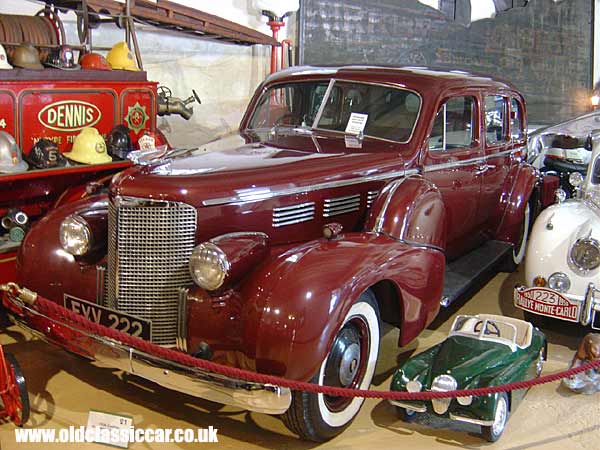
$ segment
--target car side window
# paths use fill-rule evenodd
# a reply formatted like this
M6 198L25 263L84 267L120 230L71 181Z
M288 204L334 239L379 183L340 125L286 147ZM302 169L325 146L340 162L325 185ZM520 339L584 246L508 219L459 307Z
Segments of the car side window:
M501 96L494 95L485 97L485 113L486 135L486 145L493 145L508 141L506 114L507 110L507 99Z
M429 149L433 151L445 151L454 149L467 148L471 147L474 143L473 131L475 128L475 98L471 96L462 96L449 99L440 109L436 115L429 140Z
M511 98L511 138L515 140L519 140L523 139L525 135L524 122L523 117L524 117L521 106L515 98Z

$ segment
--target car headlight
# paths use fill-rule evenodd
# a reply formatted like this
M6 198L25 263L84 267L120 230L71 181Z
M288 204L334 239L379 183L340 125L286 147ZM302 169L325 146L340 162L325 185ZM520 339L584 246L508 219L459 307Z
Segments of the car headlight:
M422 389L422 383L417 380L411 380L406 384L406 388L407 392L412 393L420 392Z
M570 278L566 274L559 272L552 274L548 279L548 287L553 290L557 291L561 293L567 293L571 286Z
M75 256L85 255L90 250L92 242L92 235L90 227L86 220L76 214L72 214L64 219L60 226L59 235L61 246L67 252Z
M575 266L579 269L588 271L598 268L600 265L600 244L595 239L589 238L584 238L576 241L570 252L570 259Z
M569 176L569 182L572 186L576 188L580 187L583 183L584 179L582 174L578 172L572 172Z
M222 286L228 274L230 268L230 264L225 253L220 247L210 242L206 242L196 247L193 251L190 259L189 266L190 274L195 283L202 288L210 291L215 290Z
M555 192L555 199L557 203L561 203L565 201L567 198L567 192L561 188L558 188Z

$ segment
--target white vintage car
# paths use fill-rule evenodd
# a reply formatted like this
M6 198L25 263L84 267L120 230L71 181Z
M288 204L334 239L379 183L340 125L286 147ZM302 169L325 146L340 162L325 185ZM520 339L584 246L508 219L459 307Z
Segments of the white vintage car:
M600 289L600 248L600 132L596 131L592 137L592 153L585 179L580 173L571 173L569 181L576 191L574 198L565 201L566 193L560 189L556 193L557 203L542 211L534 223L527 249L525 261L525 286L517 286L514 291L514 303L517 308L523 309L528 320L539 323L539 315L567 321L576 322L600 330Z

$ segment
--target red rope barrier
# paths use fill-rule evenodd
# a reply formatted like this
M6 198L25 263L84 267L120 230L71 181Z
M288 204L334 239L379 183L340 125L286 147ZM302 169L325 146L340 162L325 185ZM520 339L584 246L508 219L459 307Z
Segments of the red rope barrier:
M421 392L415 393L392 391L383 391L363 390L333 387L291 380L276 376L262 374L219 364L210 361L199 359L172 349L165 348L139 338L118 331L93 322L61 306L38 295L35 305L38 312L51 316L59 315L80 327L84 331L110 338L149 354L158 357L184 365L224 375L233 378L250 382L274 385L298 391L303 391L339 397L354 397L375 398L393 400L428 400L440 398L451 398L473 396L481 396L496 393L529 388L533 386L556 381L565 378L593 369L600 368L600 360L594 361L581 366L560 372L525 381L515 382L503 385L480 388L440 392Z

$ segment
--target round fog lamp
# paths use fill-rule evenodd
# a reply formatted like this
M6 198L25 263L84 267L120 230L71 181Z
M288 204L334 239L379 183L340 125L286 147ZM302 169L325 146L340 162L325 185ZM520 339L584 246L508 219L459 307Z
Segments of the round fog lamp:
M561 203L565 201L567 199L567 195L566 191L561 188L560 188L555 191L555 198L557 203Z
M570 260L578 269L586 271L595 269L600 266L600 244L597 240L590 238L584 238L576 241L570 252Z
M198 286L209 291L216 290L222 286L231 267L226 255L220 247L210 242L205 242L194 249L190 258L189 267L191 277Z
M559 272L551 274L548 280L548 287L553 290L557 291L561 293L567 293L571 286L570 278L566 274Z
M91 230L85 219L78 215L74 214L64 219L60 226L59 235L61 246L66 252L76 256L80 256L85 254L91 249Z
M577 172L572 172L569 176L569 182L573 187L577 188L581 186L584 180L583 176L581 173Z
M422 388L422 383L417 380L410 380L406 385L406 389L409 393L413 393L420 392Z

